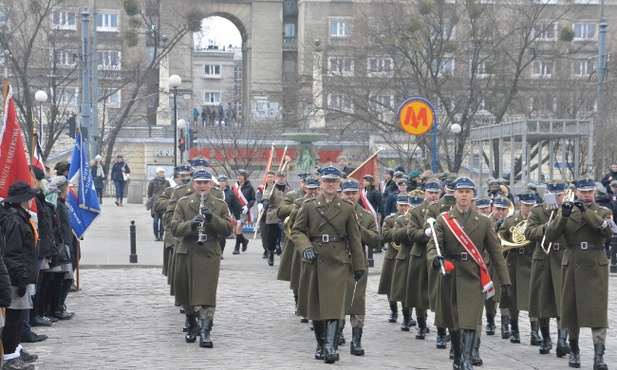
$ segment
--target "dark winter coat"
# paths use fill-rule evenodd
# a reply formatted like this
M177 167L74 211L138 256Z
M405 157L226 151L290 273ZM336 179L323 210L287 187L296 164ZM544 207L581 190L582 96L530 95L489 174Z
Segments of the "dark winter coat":
M6 243L6 251L4 256L4 260L10 277L11 285L16 286L20 284L25 284L36 283L37 274L35 268L37 256L37 252L35 238L35 232L30 221L31 218L29 213L18 205L5 205L6 211L0 217L0 222Z
M40 192L34 197L36 204L37 210L39 242L38 258L42 259L50 256L55 243L54 232L54 226L53 222L54 214L53 206L46 201L42 192Z
M124 181L123 172L126 173L130 173L131 171L127 163L125 162L115 162L112 168L111 175L111 179L114 181Z
M237 220L241 218L242 212L242 207L230 186L228 186L222 191L223 195L223 199L227 204L232 216Z

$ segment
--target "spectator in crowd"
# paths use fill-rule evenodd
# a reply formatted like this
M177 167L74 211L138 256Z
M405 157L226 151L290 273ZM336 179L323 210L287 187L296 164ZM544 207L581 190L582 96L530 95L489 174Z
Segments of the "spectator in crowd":
M106 180L106 171L103 165L103 160L100 154L95 157L94 163L91 167L91 172L94 184L95 189L99 198L99 204L103 204L102 200L104 188Z
M146 208L151 211L151 216L153 219L153 230L156 241L163 241L164 230L163 219L163 213L157 213L153 206L166 188L171 186L170 182L165 177L165 169L162 167L157 167L156 172L156 176L148 183L147 195L148 199L146 203Z
M601 181L602 185L607 189L608 194L613 194L613 190L610 188L610 184L613 180L617 180L617 163L612 163L614 164L611 164L609 172L605 174Z
M208 122L209 114L209 108L204 106L202 109L201 114L201 116L202 126L206 127Z
M112 168L111 175L111 179L115 182L116 195L116 199L115 204L118 206L123 206L124 189L126 181L130 178L128 175L131 171L129 166L125 163L122 155L117 155L117 159Z

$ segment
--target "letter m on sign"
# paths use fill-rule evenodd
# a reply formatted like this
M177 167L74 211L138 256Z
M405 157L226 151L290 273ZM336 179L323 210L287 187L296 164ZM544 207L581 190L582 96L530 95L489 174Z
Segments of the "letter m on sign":
M429 125L428 118L428 114L427 107L421 107L417 113L413 106L411 105L406 108L404 112L403 123L406 127L411 125L414 128L418 128L421 124L425 127Z

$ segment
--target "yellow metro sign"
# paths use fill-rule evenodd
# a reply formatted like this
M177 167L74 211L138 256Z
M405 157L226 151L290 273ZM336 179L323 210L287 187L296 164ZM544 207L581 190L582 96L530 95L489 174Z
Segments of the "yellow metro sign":
M397 119L402 129L407 133L418 136L424 134L432 128L435 118L435 112L433 106L426 100L422 98L411 98L407 100L398 108Z

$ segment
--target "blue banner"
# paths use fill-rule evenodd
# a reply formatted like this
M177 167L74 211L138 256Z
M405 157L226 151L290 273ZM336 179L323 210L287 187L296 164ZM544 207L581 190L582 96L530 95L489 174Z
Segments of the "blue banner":
M69 176L69 194L67 203L69 212L71 225L74 233L80 239L88 228L99 215L101 209L89 167L88 154L84 149L82 141L81 132L77 132L76 141L70 165Z

